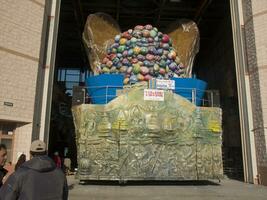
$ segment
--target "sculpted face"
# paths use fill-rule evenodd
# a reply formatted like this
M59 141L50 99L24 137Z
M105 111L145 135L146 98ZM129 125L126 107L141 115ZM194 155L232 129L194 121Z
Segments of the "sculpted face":
M0 166L4 166L7 159L7 153L6 149L1 149L0 152Z

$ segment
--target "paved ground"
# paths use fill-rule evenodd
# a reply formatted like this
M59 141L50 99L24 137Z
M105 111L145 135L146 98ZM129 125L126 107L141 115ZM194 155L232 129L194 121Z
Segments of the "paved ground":
M174 200L178 199L185 200L246 200L267 200L267 187L258 185L246 184L242 182L227 179L223 180L219 183L218 181L210 182L129 182L126 186L121 186L116 182L109 182L104 184L90 183L86 185L80 185L77 180L75 180L73 176L68 176L68 182L70 187L69 196L69 200Z

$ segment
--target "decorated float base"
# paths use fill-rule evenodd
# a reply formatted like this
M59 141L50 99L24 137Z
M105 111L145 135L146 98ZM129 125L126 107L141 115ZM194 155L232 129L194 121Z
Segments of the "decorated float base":
M117 180L123 182L130 180L196 180L219 179L223 176L221 145L222 141L221 136L221 108L198 107L182 97L169 91L164 91L164 101L144 101L144 88L140 87L124 90L121 95L107 104L101 105L85 104L73 107L73 113L76 129L76 138L78 158L78 177L80 181L95 180Z

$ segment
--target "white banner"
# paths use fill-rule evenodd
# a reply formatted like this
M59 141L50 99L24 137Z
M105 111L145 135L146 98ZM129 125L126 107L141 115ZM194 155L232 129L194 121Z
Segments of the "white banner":
M151 89L144 89L144 100L160 101L164 101L164 92L163 90Z
M175 82L174 80L170 80L156 79L156 88L158 89L173 90L175 89Z

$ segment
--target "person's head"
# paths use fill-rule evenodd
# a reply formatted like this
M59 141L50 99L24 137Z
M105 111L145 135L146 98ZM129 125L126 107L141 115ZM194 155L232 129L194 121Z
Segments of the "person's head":
M15 170L17 170L26 160L26 155L25 154L21 154L19 157L17 162L15 166Z
M22 163L26 161L26 155L25 154L21 154L18 159L18 162Z
M4 144L0 144L0 167L3 167L4 166L7 159L7 149L5 145Z
M34 156L32 157L37 156L46 155L47 151L46 150L46 145L43 141L39 140L34 140L36 141L33 141L30 148L30 152L31 156Z

